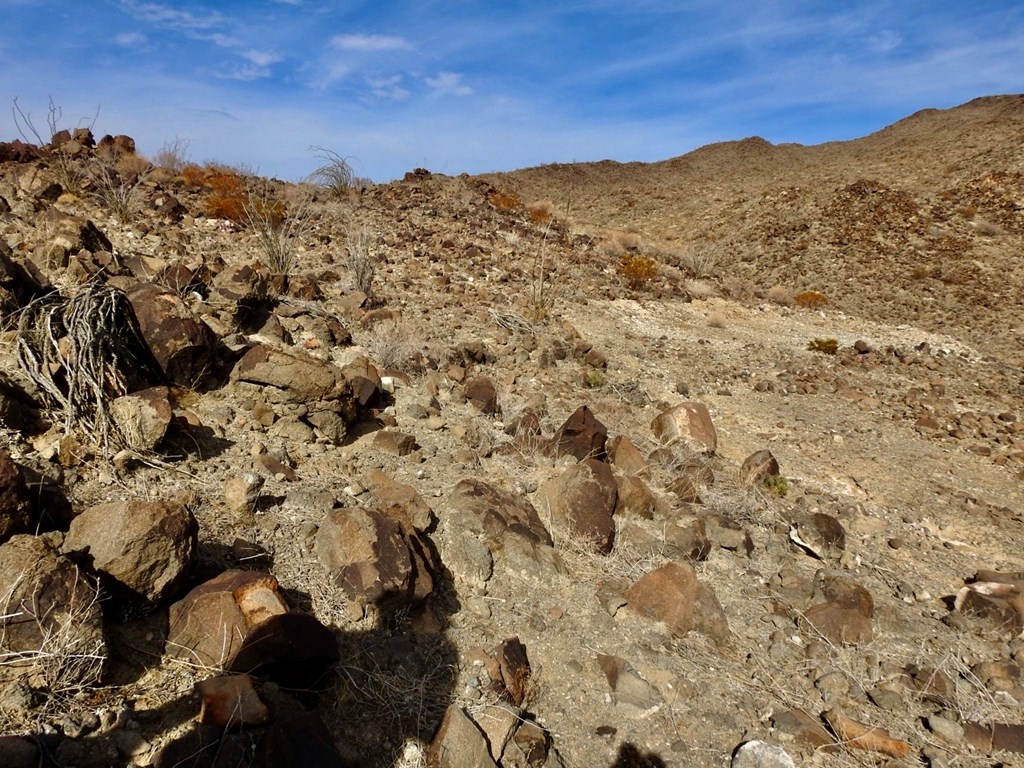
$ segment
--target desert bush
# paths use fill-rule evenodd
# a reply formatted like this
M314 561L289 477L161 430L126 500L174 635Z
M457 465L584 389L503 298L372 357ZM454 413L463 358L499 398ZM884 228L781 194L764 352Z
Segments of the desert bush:
M838 353L839 345L837 340L833 338L816 338L808 343L807 350L823 354L834 355Z
M691 279L686 281L683 288L692 299L703 300L714 297L718 295L718 290L713 282L706 280L695 280Z
M363 293L369 298L373 298L373 285L378 258L372 249L372 239L368 228L362 227L349 233L347 241L348 257L348 266L352 273L353 288Z
M773 286L767 291L766 298L772 302L784 306L792 306L794 303L794 291L789 287L777 284Z
M546 224L552 221L555 216L555 208L553 203L547 199L540 201L536 201L528 205L526 210L528 218L533 222L537 224Z
M180 170L180 175L186 184L195 189L201 188L204 184L208 173L207 169L195 163L188 163Z
M96 155L89 165L86 174L92 186L92 194L100 204L105 206L121 223L128 223L134 211L139 187L146 179L152 167L149 162L133 153Z
M341 196L356 185L357 179L351 165L349 158L343 157L331 150L316 146L309 148L324 163L310 174L309 181L325 188L336 196Z
M244 223L246 216L246 202L248 194L244 180L240 174L230 169L212 168L206 172L203 182L210 190L207 196L204 210L208 217L226 219L240 225Z
M625 255L620 258L619 272L629 287L635 290L646 288L658 274L657 265L654 259L645 256L635 255Z
M786 478L780 475L769 475L762 480L762 485L768 493L780 497L785 497L789 491L789 486Z
M488 198L491 205L496 211L505 213L519 210L522 206L521 198L517 195L513 193L507 193L499 191L492 191Z
M709 277L712 273L717 263L717 257L712 250L705 248L698 248L686 252L682 257L683 267L689 271L694 280L699 280Z
M827 305L828 301L826 296L820 292L812 290L798 292L793 298L793 303L799 307L809 309L816 309L821 308Z
M48 99L46 129L37 128L30 112L24 111L16 97L13 101L11 110L16 128L24 141L43 147L53 142L54 138L64 130L71 130L62 128L63 112L61 107L55 103L52 98ZM47 159L48 165L54 173L58 181L65 190L76 190L84 179L84 171L73 155L59 147L53 147ZM76 128L83 126L91 130L99 111L99 107L87 125L85 117L78 121ZM44 129L49 135L44 136Z
M275 273L288 274L292 271L297 254L297 243L314 227L315 219L311 210L311 194L308 189L294 201L290 209L274 192L269 181L260 178L252 184L243 200L244 224L255 238L263 261Z
M360 340L372 359L381 369L396 370L407 370L411 359L418 350L421 342L414 329L402 321L387 320L373 324L363 335Z
M188 163L187 156L187 151L190 144L189 140L176 137L172 140L165 141L153 156L153 164L157 167L168 169L178 174L183 173L184 169L192 164Z

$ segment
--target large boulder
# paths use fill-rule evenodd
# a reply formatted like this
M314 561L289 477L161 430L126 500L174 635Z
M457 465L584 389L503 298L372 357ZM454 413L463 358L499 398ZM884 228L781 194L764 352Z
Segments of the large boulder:
M0 651L5 663L0 666L0 684L17 680L38 689L55 690L62 686L93 683L99 678L106 653L101 610L93 584L75 563L60 554L44 536L16 535L0 547Z
M681 443L695 452L713 454L717 449L717 434L707 407L701 403L688 401L681 403L662 412L652 421L651 428L656 438L664 445L671 445Z
M682 636L695 629L717 640L725 640L729 635L728 622L712 587L699 581L693 567L685 563L671 562L646 574L629 587L626 592L627 605L632 610L642 616L665 624L673 635Z
M551 452L558 457L570 455L581 461L587 459L605 460L607 456L606 452L607 428L594 415L587 405L583 405L573 412L556 432L551 441Z
M194 386L207 376L216 363L216 336L209 326L196 317L178 294L154 283L138 283L126 292L137 318L142 335L163 371L171 382L183 386Z
M332 509L321 524L316 541L316 549L320 558L333 575L336 583L354 600L362 604L373 604L387 608L420 602L430 595L440 571L440 563L427 538L418 533L411 521L399 509L391 508L390 513L368 508Z
M97 505L87 509L72 520L63 548L65 555L78 554L84 557L94 570L134 597L157 602L169 596L188 574L197 544L198 524L191 512L179 504L130 500Z
M548 481L540 488L539 495L550 511L552 521L566 529L569 533L582 539L602 553L610 552L614 543L615 533L614 515L618 494L616 480L609 465L595 459L587 459L569 467L560 475Z

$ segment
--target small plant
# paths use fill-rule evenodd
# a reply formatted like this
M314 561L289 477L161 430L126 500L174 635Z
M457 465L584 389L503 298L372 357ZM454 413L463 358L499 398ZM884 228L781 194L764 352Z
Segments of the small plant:
M33 139L38 146L42 147L53 144L59 135L68 136L71 132L60 127L63 116L62 108L56 104L51 97L48 101L46 124L49 137L44 137L42 130L35 125L31 113L23 110L16 97L13 101L11 112L18 132L25 141L31 143ZM77 190L83 178L83 171L73 155L59 146L52 146L47 161L56 176L57 180L66 191ZM98 106L96 113L84 129L90 132L99 113ZM77 125L76 130L85 124L84 117Z
M227 219L239 225L243 224L246 218L246 205L248 194L244 180L240 174L230 169L210 169L205 176L204 183L211 190L207 196L205 208L206 215L212 218Z
M527 206L527 215L530 220L536 224L542 225L550 223L554 217L554 204L550 201L545 200L534 202Z
M789 488L788 482L785 477L778 475L769 475L763 479L762 484L768 493L778 497L784 497L788 494Z
M707 248L703 248L689 251L683 257L683 265L691 274L694 279L698 280L706 278L712 274L717 263L717 257L714 252Z
M180 170L180 175L186 184L195 189L201 188L205 183L208 173L207 169L194 163L188 163Z
M649 257L632 254L621 256L619 268L619 272L626 281L630 289L639 290L647 287L658 274L657 266L655 260Z
M148 176L151 169L150 164L144 159L133 153L123 154L97 155L87 170L87 175L92 184L94 197L103 205L122 223L128 223L134 210L138 189Z
M489 198L489 202L494 209L499 212L506 213L518 210L522 207L522 202L520 197L513 193L506 193L498 191L490 192Z
M361 342L369 353L371 358L382 370L408 370L411 358L418 350L420 341L412 327L401 321L387 320L373 324L366 332Z
M341 156L335 152L318 146L309 148L325 163L311 173L308 180L313 183L324 187L334 195L340 197L356 185L357 179L348 158Z
M372 246L370 232L365 226L359 229L349 233L347 245L348 251L348 266L352 273L353 288L363 293L369 298L373 298L373 284L378 258L372 251Z
M607 376L603 371L593 369L586 371L582 378L582 383L585 388L592 389L597 389L605 386L608 381Z
M812 290L807 290L797 293L793 298L793 303L798 307L809 309L818 309L827 305L828 301L826 296L820 292Z
M311 196L308 192L299 198L290 210L273 192L268 181L260 180L250 189L243 202L244 224L255 238L266 266L276 273L288 275L293 269L297 252L295 243L310 231L314 223L310 210Z
M177 174L182 174L185 168L194 165L187 162L187 151L190 144L189 140L176 137L172 140L166 141L157 151L153 157L154 166L167 169Z
M816 338L808 343L807 349L810 351L828 355L834 355L838 354L839 344L835 338Z

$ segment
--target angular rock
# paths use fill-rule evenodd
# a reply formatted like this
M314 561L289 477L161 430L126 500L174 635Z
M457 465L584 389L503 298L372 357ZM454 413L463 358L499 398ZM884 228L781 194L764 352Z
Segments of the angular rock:
M870 642L873 637L872 619L873 613L873 598L867 589L838 571L823 570L816 573L816 591L825 597L827 601L812 606L803 613L801 622L808 628L835 645L860 645Z
M489 746L483 733L461 707L453 703L447 710L438 731L430 745L427 752L427 767L432 768L498 768L497 764L491 756Z
M814 513L806 516L799 517L791 523L790 532L790 539L799 546L818 559L825 560L840 554L845 549L846 539L845 530L840 522L832 516L822 513Z
M587 406L583 405L576 409L556 432L552 439L550 449L553 455L557 457L570 455L581 461L587 459L603 461L607 458L606 450L607 428L601 423Z
M680 442L695 452L713 454L717 449L717 434L707 407L703 403L685 401L661 413L652 421L651 428L656 438L664 445L672 445Z
M392 510L401 517L407 517L417 531L426 532L433 528L436 518L434 512L418 492L410 485L399 482L379 471L370 471L366 479L375 503L375 507L392 516Z
M794 708L778 713L773 713L771 722L774 728L792 735L808 744L814 749L825 748L835 745L835 741L819 720L813 717L801 708Z
M214 725L224 728L243 726L263 725L270 719L270 713L267 707L260 699L253 685L253 679L247 674L213 676L195 684L195 688L201 699L201 707L199 722L204 725Z
M16 534L29 532L34 526L35 511L29 491L19 466L15 463L6 449L0 447L0 545Z
M539 496L548 507L553 521L589 543L598 551L606 554L610 552L614 543L615 527L614 515L618 494L616 482L609 465L595 459L585 459L565 470L561 475L546 482L539 490Z
M877 752L898 758L904 757L910 753L910 744L905 741L893 738L885 729L875 726L869 726L847 717L840 711L833 709L824 713L823 717L841 742L848 748Z
M184 598L170 606L168 635L166 652L168 656L213 669L223 669L235 658L249 633L255 628L272 617L286 613L289 609L278 589L278 582L271 574L262 572L230 570L192 589Z
M700 562L706 560L712 550L712 542L708 534L704 519L692 519L684 524L677 523L666 527L664 531L665 554L671 557L684 559L694 562Z
M401 457L411 454L416 448L416 439L411 435L391 430L380 430L374 434L373 446L377 449L389 454Z
M748 486L761 484L769 477L777 476L781 473L779 465L773 454L769 450L763 449L750 454L744 461L739 473L741 483Z
M498 411L498 396L494 383L486 376L476 376L466 381L464 389L468 402L486 415L495 415Z
M234 476L225 481L223 489L225 502L230 510L237 513L249 513L253 512L265 482L265 478L253 472L249 472Z
M795 764L791 756L782 747L755 740L743 743L734 752L731 762L731 768L795 768Z
M96 590L74 562L63 556L43 537L16 535L0 547L0 631L4 653L9 655L0 667L0 684L17 680L42 689L79 684L92 684L99 678L106 651L101 612ZM63 665L60 659L80 658L87 663Z
M170 595L188 574L198 538L198 524L191 512L177 504L134 500L97 505L87 509L72 520L62 549L65 554L77 554L85 558L93 569L133 595L155 603Z
M754 548L754 543L750 533L739 524L729 518L716 514L704 515L703 520L708 537L715 546L745 555L750 557Z
M138 451L154 451L165 435L173 417L168 388L164 386L158 386L130 393L117 398L110 403L110 411L116 425L128 447Z
M1024 629L1024 594L1019 583L1007 583L1000 581L978 581L960 589L955 597L954 608L961 613L985 618L997 627L1006 629L1016 635Z
M622 657L598 654L597 662L606 679L618 705L644 712L662 703L663 699L656 689L646 680Z
M1003 751L1020 754L1024 754L1024 725L1000 723L985 724L972 721L968 721L963 724L966 740L974 747L984 752Z
M614 515L618 517L639 517L645 519L653 519L656 502L654 495L645 482L637 476L624 475L616 477L617 491L617 497Z
M322 400L334 400L350 395L345 375L336 366L301 352L267 345L256 345L247 351L233 369L232 378L237 381L252 383L264 388L270 388L271 401L307 404Z
M608 444L608 453L612 464L627 476L641 478L649 477L650 473L649 465L645 457L628 437L620 435L611 439Z
M695 570L690 565L672 562L651 571L629 587L626 592L627 605L632 610L642 616L665 624L674 635L683 636L693 628L717 640L726 639L729 635L728 622L712 588L698 581Z
M375 509L350 508L330 510L320 527L316 540L316 553L332 574L336 582L352 599L364 604L391 606L421 602L433 591L435 578L439 572L440 565L427 540L420 536L407 518L400 519Z
M201 381L216 364L216 338L212 330L194 315L179 295L153 283L139 283L127 293L139 323L140 329L156 360L170 381L181 386L191 387Z

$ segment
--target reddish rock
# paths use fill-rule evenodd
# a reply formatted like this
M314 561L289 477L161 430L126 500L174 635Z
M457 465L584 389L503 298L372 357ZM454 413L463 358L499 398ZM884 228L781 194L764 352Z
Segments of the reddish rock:
M516 636L505 641L499 646L494 655L498 662L503 690L501 694L503 698L517 707L522 705L526 697L528 682L532 673L525 646Z
M173 416L168 387L159 386L137 391L117 398L110 403L110 413L127 447L140 451L154 451L165 436Z
M488 743L483 733L463 709L455 704L451 704L448 709L436 734L427 751L426 759L428 768L499 768L491 755Z
M551 441L551 452L558 457L570 455L581 461L587 459L605 460L607 456L606 452L607 428L596 417L587 405L578 407L556 432Z
M664 445L671 445L680 442L695 452L713 454L717 448L717 434L707 407L701 403L688 401L679 404L661 413L652 421L651 428L656 438Z
M616 477L617 491L617 497L614 515L619 518L629 516L653 520L655 507L655 497L644 481L637 477L628 475Z
M712 542L708 534L704 519L692 519L684 524L676 523L665 528L664 532L665 554L674 558L680 558L694 562L698 562L706 560L712 548Z
M204 725L213 725L225 728L244 726L264 725L269 719L270 713L267 707L260 699L253 685L253 679L247 674L213 676L195 684L195 688L201 699L201 707L199 722Z
M771 722L774 728L789 734L803 741L815 749L833 747L837 747L834 739L824 727L821 722L799 707L777 713L773 713Z
M286 613L288 609L275 578L267 573L234 570L227 571L195 588L170 608L166 654L187 662L217 669L225 668L236 656L249 633L260 624L272 617Z
M0 627L4 652L12 655L0 667L0 683L18 681L41 689L95 683L101 673L106 652L101 611L96 590L75 563L58 553L45 537L16 535L0 547L0 579L4 599ZM65 666L52 664L53 654L69 650L82 655L83 663ZM95 664L83 661L91 656L96 659ZM17 660L17 654L25 654L22 660Z
M608 444L608 452L612 465L629 477L647 478L650 474L650 469L647 460L635 445L628 437L619 435L611 439Z
M814 605L803 613L802 623L809 629L835 645L860 645L870 642L873 637L872 621L873 611L873 600L868 590L839 572L824 570L816 574L816 590L826 598L826 602Z
M390 430L381 430L375 433L374 438L373 445L376 449L395 456L406 456L413 452L416 448L416 440L412 435Z
M762 483L769 477L779 476L780 470L777 460L769 450L759 450L749 455L744 461L739 474L742 483L746 485L754 485Z
M198 524L191 512L177 504L133 500L97 505L87 509L72 520L63 548L65 554L76 553L86 558L93 569L134 595L156 602L170 595L187 575L198 540Z
M274 401L284 402L307 403L329 399L335 399L347 393L347 384L343 372L332 364L298 351L261 344L250 348L236 365L232 373L233 380L259 385L264 388L272 388Z
M487 376L477 376L466 381L464 388L465 394L469 403L486 415L495 415L498 411L498 400L497 391L493 383Z
M434 512L418 492L410 485L399 482L379 471L370 471L366 479L374 500L374 506L392 517L407 518L417 531L424 532L432 529L437 520Z
M615 528L614 514L618 495L616 481L608 464L594 459L587 459L566 469L563 474L547 482L540 488L539 496L548 507L552 520L572 533L591 543L600 553L610 553L614 542Z
M1003 581L979 581L961 588L955 597L954 608L961 613L985 618L999 628L1006 629L1016 635L1024 629L1024 594L1019 583L1007 583Z
M459 482L450 494L447 504L449 511L443 518L459 529L482 536L496 548L501 548L501 542L507 535L514 535L535 543L551 546L553 542L533 505L525 498L513 495L479 479L467 479Z
M170 381L181 386L194 386L206 376L216 363L216 338L212 330L204 323L196 318L180 296L154 283L139 283L127 293L139 323L140 329L155 358Z
M693 628L717 640L728 638L729 632L727 620L714 592L710 586L700 583L693 568L686 564L672 562L660 567L642 577L628 588L625 595L630 609L642 616L665 624L674 635L683 636Z
M436 575L440 566L427 541L421 538L408 519L401 520L375 509L351 508L331 510L320 526L316 540L316 549L319 557L332 574L337 584L353 599L361 603L394 606L422 601L432 592Z

